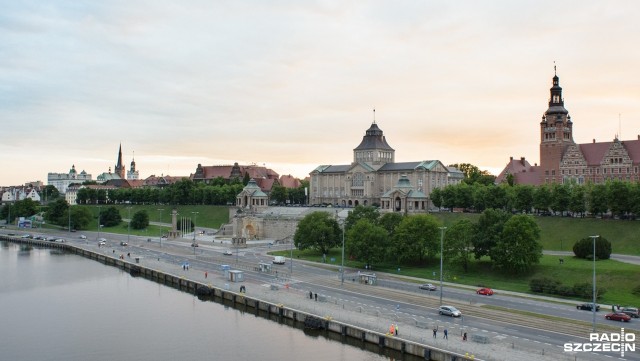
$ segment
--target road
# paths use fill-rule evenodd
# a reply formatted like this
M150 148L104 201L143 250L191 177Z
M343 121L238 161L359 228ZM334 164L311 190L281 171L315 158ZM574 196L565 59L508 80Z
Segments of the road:
M451 334L470 332L485 334L494 343L511 343L514 347L529 348L535 352L545 350L562 354L562 345L571 342L584 342L591 329L592 313L587 311L578 311L575 306L577 302L498 291L492 296L479 296L473 288L446 283L443 292L444 303L453 305L463 311L463 317L457 319L439 315L436 310L439 305L440 290L433 292L418 289L418 284L429 281L400 277L396 275L378 274L378 284L374 286L364 286L353 279L358 270L346 269L345 284L341 284L338 266L287 259L286 265L272 265L272 272L260 272L255 270L260 262L270 264L273 257L266 254L273 249L288 250L288 246L270 246L267 242L247 249L232 249L229 243L214 243L211 236L195 236L200 247L191 247L192 238L160 241L158 237L150 241L144 237L100 233L108 239L107 248L124 255L133 252L138 257L162 259L168 263L179 264L187 262L195 269L216 270L224 263L245 271L245 278L258 283L280 283L306 294L311 291L327 298L329 302L355 312L375 312L381 317L419 325L427 331L435 327L449 329ZM602 311L598 313L597 326L599 331L615 332L620 330L620 322L605 320ZM86 232L87 240L76 239L80 233L65 233L59 234L71 242L90 244L97 238L97 233ZM640 333L640 320L624 323L625 330ZM603 354L581 353L579 359L602 359ZM638 352L624 355L626 360L640 360ZM120 246L120 241L128 239L130 246ZM221 253L230 248L234 254L226 256ZM611 358L620 358L618 354L611 352L606 355Z

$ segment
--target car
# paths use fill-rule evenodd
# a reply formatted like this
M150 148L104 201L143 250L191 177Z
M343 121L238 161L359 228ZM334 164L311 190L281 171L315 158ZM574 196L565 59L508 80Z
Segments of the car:
M20 237L22 238L32 238L32 235L30 234L25 234Z
M77 230L75 229L71 229L70 232L77 232Z
M122 246L128 246L128 243L125 241L121 241L120 244Z
M192 244L191 242L191 247L199 247L198 243L194 242Z
M626 307L619 311L628 315L633 318L639 318L640 316L640 312L638 308L632 307Z
M492 289L488 288L481 288L476 291L476 293L479 295L485 295L490 296L494 294L494 292Z
M609 313L605 315L605 318L608 320L614 320L623 322L628 322L631 320L631 316L621 312L617 312L619 313Z
M161 236L162 239L166 239L169 237L166 235L167 234Z
M436 291L437 289L438 288L434 285L429 283L425 284L423 284L418 287L421 289L431 291Z
M81 234L79 237L81 239L87 239L86 235Z
M439 307L438 311L440 315L445 315L453 317L459 317L462 315L460 311L456 308L453 306L451 306L444 305Z
M45 240L52 242L55 242L57 238L55 237L49 237Z
M99 246L103 246L106 245L106 239L104 238L99 238L98 240L98 244Z
M62 238L59 238L54 241L60 243L65 243L66 241L66 240Z
M230 250L225 250L223 253L223 255L232 255L232 251Z
M584 303L576 306L577 309L579 310L583 310L592 311L593 309L593 304L591 303ZM599 311L600 307L600 306L596 304L596 311Z

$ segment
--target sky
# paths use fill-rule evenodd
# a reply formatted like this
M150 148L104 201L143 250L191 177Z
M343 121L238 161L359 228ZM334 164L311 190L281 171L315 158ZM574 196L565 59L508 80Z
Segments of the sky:
M72 166L96 176L114 167L120 143L126 168L134 157L142 179L152 175L189 176L198 165L249 164L265 165L278 173L304 178L319 165L352 163L353 152L374 119L395 151L396 162L440 159L444 164L470 163L497 175L511 157L539 162L539 124L548 102L555 64L565 102L574 124L574 140L579 143L637 138L640 131L640 1L410 1L246 1L186 0L22 1L0 0L0 187L41 180L46 184L48 172L67 173Z

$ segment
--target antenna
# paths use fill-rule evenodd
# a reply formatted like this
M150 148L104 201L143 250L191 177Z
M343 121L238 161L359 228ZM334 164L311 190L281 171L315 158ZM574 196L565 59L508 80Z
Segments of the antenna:
M554 76L558 75L557 74L556 69L556 63L554 59Z
M619 112L619 127L618 134L620 138L622 138L621 127L621 115Z
M375 106L373 109L373 122L375 125L376 120L375 119Z

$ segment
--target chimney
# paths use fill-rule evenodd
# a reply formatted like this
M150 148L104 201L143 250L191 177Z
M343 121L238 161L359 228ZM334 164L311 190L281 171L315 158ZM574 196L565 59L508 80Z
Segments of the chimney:
M520 161L523 166L525 165L525 157L521 157Z
M513 161L513 157L511 155L510 160L511 163ZM640 139L640 134L639 137Z
M594 137L593 141L594 145L596 141Z

